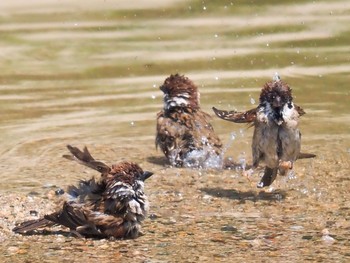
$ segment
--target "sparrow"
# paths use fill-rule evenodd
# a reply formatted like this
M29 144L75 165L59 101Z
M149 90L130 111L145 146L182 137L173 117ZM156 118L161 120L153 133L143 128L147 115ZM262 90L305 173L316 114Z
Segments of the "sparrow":
M245 112L227 111L219 110L213 107L214 112L219 118L237 123L249 123L254 127L254 131L252 143L252 150L253 160L252 169L257 167L262 160L265 164L264 174L257 186L259 188L270 186L273 182L278 174L285 175L287 171L291 170L295 161L299 158L314 158L315 154L300 153L301 141L301 134L298 125L299 117L305 114L304 110L293 102L292 90L288 84L282 80L276 73L272 81L266 83L261 90L258 107Z
M69 186L67 190L67 197L60 209L37 220L32 220L24 222L17 226L12 230L16 233L25 234L37 229L59 225L69 228L72 233L79 237L108 238L135 238L139 236L141 228L141 222L145 219L149 204L146 196L144 192L144 181L153 174L150 172L144 171L135 163L125 161L109 166L93 158L86 147L82 151L75 147L68 145L67 147L71 154L62 156L70 160L74 160L101 173L101 177L98 179L92 178L88 180L83 180L76 186Z
M210 124L211 116L200 109L200 94L196 85L188 78L182 75L177 74L168 76L160 87L160 89L164 94L163 102L165 107L157 114L156 137L156 148L160 148L172 166L181 167L204 168L214 168L222 165L220 156L222 152L222 144L218 136L216 135L212 125Z

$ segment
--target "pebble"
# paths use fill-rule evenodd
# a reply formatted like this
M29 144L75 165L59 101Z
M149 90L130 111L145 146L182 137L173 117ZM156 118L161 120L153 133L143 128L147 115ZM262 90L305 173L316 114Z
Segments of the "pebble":
M9 248L7 249L9 253L15 253L20 249L18 247L10 246L11 247L7 247Z

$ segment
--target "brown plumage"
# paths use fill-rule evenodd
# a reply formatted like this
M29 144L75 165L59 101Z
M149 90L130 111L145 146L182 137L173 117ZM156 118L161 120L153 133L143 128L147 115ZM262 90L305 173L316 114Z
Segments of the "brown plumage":
M145 180L150 177L153 173L143 171L137 164L130 162L121 162L110 167L103 163L95 160L91 155L86 147L81 152L77 147L67 146L72 155L64 155L64 157L71 160L75 160L84 165L101 172L101 176L97 181L95 178L85 181L81 181L78 186L70 186L67 190L67 199L59 210L40 219L27 221L22 223L13 229L14 232L23 234L32 232L34 230L55 225L61 225L67 227L78 236L101 238L106 238L110 237L119 238L136 238L139 234L141 223L145 218L148 208L148 201L143 189Z
M178 74L169 76L160 88L164 94L164 109L157 114L157 123L156 146L161 149L169 161L171 165L177 166L198 167L207 167L214 163L217 164L215 161L211 164L211 160L219 160L222 149L222 144L219 138L215 133L213 128L210 123L211 117L200 109L199 102L199 94L197 86L187 77Z
M262 160L266 165L264 175L257 187L270 186L275 179L278 172L283 175L293 167L293 163L299 158L314 158L315 154L300 153L301 134L298 128L298 118L306 113L303 109L293 103L292 91L288 84L284 82L276 75L273 81L265 83L261 91L258 107L245 112L227 111L219 110L213 107L215 114L220 118L237 123L249 123L255 127L254 132L252 145L253 161L253 168L257 167Z

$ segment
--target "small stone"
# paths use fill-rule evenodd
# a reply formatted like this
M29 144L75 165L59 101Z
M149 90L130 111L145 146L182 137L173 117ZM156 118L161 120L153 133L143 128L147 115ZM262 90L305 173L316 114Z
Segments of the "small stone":
M56 190L55 193L57 195L63 195L65 193L63 189L61 188L60 188Z
M237 232L238 230L236 227L232 226L223 226L222 228L221 226L221 231L228 232Z
M12 246L8 247L7 251L8 249L8 252L12 253L16 253L19 249L18 247L17 247Z
M38 212L34 210L30 210L30 212L29 212L31 216L38 216Z
M159 218L159 216L153 213L149 215L149 217L151 220L155 220L155 219Z
M101 245L98 247L101 249L108 249L109 247L110 246L106 243Z
M314 237L310 235L306 235L302 237L302 239L306 240L310 240Z

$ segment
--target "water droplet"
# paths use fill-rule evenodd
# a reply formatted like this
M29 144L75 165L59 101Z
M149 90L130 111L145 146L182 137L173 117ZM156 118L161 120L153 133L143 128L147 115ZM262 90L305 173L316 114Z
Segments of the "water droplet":
M151 96L152 99L156 99L156 96L154 95Z
M278 73L279 72L275 72L273 78L272 77L273 81L280 81L281 79Z
M217 38L218 38L218 34L215 34L214 37Z
M216 75L215 80L219 80L219 76L218 78Z
M156 88L158 86L155 84L153 84L153 88Z
M244 130L243 129L239 129L239 134L240 132L241 137L244 137Z
M266 46L269 47L269 43L267 43Z
M255 102L254 98L251 97L250 99L250 103L253 104L255 104Z
M204 10L208 9L204 6L203 9Z
M135 125L134 121L131 121L130 124L132 126L134 126Z

